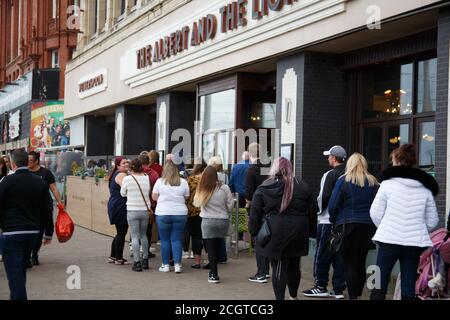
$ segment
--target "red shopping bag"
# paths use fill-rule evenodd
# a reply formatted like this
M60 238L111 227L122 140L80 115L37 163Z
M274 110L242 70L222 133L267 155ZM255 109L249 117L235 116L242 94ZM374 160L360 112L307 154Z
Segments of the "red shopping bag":
M55 231L59 242L62 243L67 242L72 237L74 230L74 225L73 221L65 210L64 207L58 204L58 208L59 210L55 225Z

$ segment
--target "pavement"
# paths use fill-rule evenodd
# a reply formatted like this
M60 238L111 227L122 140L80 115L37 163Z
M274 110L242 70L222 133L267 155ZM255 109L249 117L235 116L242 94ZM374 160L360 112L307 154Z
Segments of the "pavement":
M180 274L171 273L162 273L157 270L161 263L160 254L156 251L156 257L150 260L150 270L138 273L131 270L131 266L119 266L107 263L112 238L88 230L77 226L73 238L68 242L60 245L55 238L52 244L41 249L40 258L41 265L34 267L27 272L27 289L29 299L36 300L187 300L274 300L271 282L264 284L252 283L247 280L249 276L254 274L256 270L256 264L254 256L250 256L248 252L241 252L238 259L228 258L228 264L219 264L219 275L222 283L216 284L207 283L208 270L197 270L189 267L194 261L190 259L183 259L184 272ZM302 277L299 292L299 299L309 299L302 296L301 291L310 288L313 284L312 267L312 256L302 258ZM5 300L9 298L9 292L3 264L0 262L0 300ZM67 270L80 270L80 289L76 288L73 274ZM125 245L125 257L129 257L128 245ZM153 245L159 252L159 246Z

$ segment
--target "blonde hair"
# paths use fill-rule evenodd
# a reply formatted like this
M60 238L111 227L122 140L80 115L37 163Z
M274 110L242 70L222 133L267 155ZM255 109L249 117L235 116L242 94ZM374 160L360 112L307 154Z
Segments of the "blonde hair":
M347 161L346 168L344 176L346 182L350 182L361 187L364 187L367 179L369 186L373 186L379 184L376 178L368 172L368 165L366 160L362 154L358 153L353 153Z
M178 167L171 161L167 161L164 167L163 172L162 179L164 180L164 184L168 184L171 186L180 186L181 184L181 179L179 174Z
M217 171L213 166L207 166L203 173L197 188L195 194L193 202L194 206L199 207L205 206L209 201L216 190L220 184L218 180Z
M218 172L222 172L224 171L223 167L223 163L221 157L219 156L215 156L209 159L211 160L208 161L208 165L214 167L217 171Z

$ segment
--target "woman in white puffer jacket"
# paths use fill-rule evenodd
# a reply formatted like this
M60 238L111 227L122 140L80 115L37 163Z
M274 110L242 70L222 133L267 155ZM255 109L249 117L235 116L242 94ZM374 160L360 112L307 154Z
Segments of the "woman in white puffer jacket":
M413 168L416 163L416 153L413 145L407 144L395 149L391 154L393 166L382 173L380 188L371 206L370 215L372 220L378 229L373 239L378 245L377 263L381 273L381 287L373 290L371 296L371 300L384 300L392 270L396 262L400 260L402 299L409 300L415 298L415 284L420 256L425 248L432 246L429 232L438 225L439 220L434 199L439 190L436 180L430 175L419 169Z

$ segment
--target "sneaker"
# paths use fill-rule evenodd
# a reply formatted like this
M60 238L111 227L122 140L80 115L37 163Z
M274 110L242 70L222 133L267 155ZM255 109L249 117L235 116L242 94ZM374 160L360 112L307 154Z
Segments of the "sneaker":
M209 262L203 266L203 269L205 269L209 270L210 268L210 263Z
M208 282L211 283L219 283L220 281L220 280L218 276L213 274L210 271L208 278Z
M303 295L309 297L315 297L320 298L325 297L329 297L329 292L323 287L316 286L308 290L303 291Z
M222 264L227 264L227 260L223 260L225 261L220 261L217 263Z
M189 259L194 259L195 257L193 252L191 251L189 255Z
M138 262L134 262L132 268L133 271L137 272L141 272L143 271L141 262L139 260Z
M170 266L168 265L162 265L159 269L160 272L164 272L165 273L170 272Z
M155 258L156 256L154 253L150 252L148 254L149 259L150 258Z
M293 301L294 300L299 300L298 297L291 297L290 295L289 300Z
M181 273L183 269L181 264L175 264L174 269L175 267L175 273Z
M183 251L182 258L183 259L188 259L189 257L189 252L185 251Z
M193 264L192 263L191 268L196 269L201 269L201 267L202 269L201 264Z
M256 275L254 276L248 278L248 279L250 282L263 283L267 283L267 279L266 276L260 276Z
M3 258L1 254L0 257L0 262L3 262Z
M271 277L270 273L266 274L266 277L267 279Z
M151 253L156 252L156 249L152 247L150 247L149 249L149 253L150 251Z
M343 292L340 292L332 290L332 291L329 292L329 296L334 297L336 299L341 300L339 299L343 299L346 297L343 294Z

